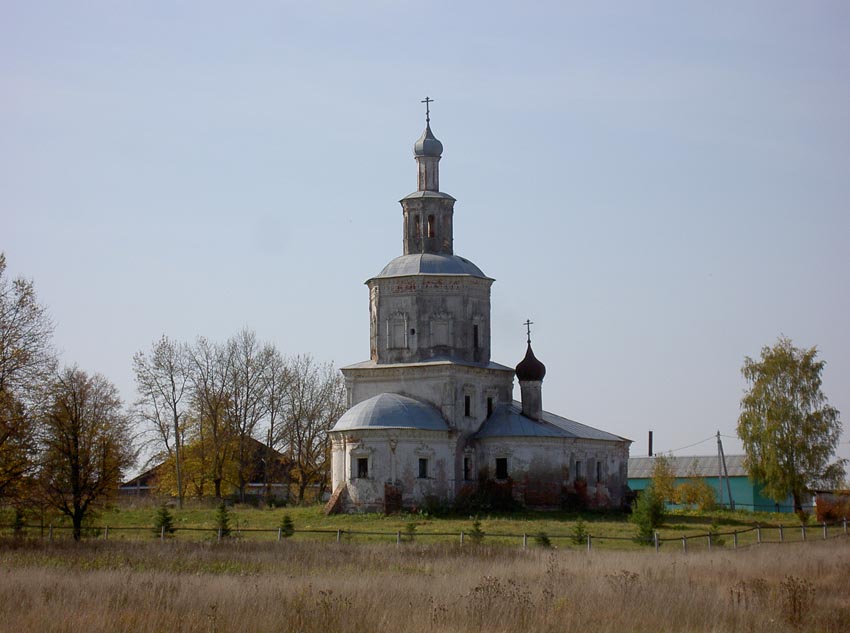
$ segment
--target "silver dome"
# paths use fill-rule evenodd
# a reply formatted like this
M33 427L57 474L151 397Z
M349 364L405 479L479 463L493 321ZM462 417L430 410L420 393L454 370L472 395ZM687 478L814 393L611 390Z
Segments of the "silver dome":
M436 431L448 431L448 426L438 410L427 404L395 393L382 393L357 404L347 411L335 424L332 431L344 431L362 429L412 429Z
M426 253L399 256L388 263L376 277L392 277L422 274L445 275L467 275L486 279L488 278L475 264L464 258L454 255Z

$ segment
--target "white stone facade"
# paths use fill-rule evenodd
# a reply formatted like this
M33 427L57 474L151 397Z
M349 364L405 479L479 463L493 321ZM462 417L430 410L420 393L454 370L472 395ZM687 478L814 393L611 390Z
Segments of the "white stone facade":
M449 504L489 480L507 487L518 502L537 507L558 506L567 492L579 490L591 505L619 506L626 481L629 440L547 413L540 408L543 368L529 347L525 361L542 371L534 380L521 382L524 404L512 402L514 370L491 361L490 294L492 282L475 264L453 254L453 198L436 190L439 182L438 165L442 148L428 127L414 147L419 170L419 190L402 200L404 254L389 263L381 273L368 280L370 317L370 360L344 368L349 408L331 432L333 496L327 511L393 511L432 503Z

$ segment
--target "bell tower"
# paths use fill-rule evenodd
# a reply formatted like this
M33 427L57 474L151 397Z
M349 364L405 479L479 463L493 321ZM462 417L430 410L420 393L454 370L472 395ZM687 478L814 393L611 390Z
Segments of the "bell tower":
M403 209L404 223L404 255L425 253L453 255L453 212L454 198L439 191L439 164L443 149L442 143L435 137L430 127L430 103L434 101L427 96L423 101L426 105L426 128L414 145L414 157L417 162L418 186L417 190L400 201Z

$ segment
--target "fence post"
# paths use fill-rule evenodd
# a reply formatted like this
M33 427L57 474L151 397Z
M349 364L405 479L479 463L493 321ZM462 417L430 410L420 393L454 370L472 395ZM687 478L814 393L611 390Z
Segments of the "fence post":
M683 552L686 553L687 553L687 537L683 535L682 538Z
M337 531L336 538L336 542L339 543L340 543L341 539L341 531L339 528Z
M779 528L779 533L780 543L783 543L784 541L784 530L782 525L780 523Z
M848 532L847 527L847 517L844 517L843 520L843 530L845 535L847 535Z
M711 533L708 533L707 537L708 545L708 550L711 551L712 549L712 537Z
M277 541L280 542L282 537L282 529L283 528L279 527L277 533Z
M401 541L401 532L399 529L396 534L396 544L399 545L400 545Z
M592 537L589 533L587 536L587 550L589 553L592 549Z
M109 534L109 527L107 524L105 527L104 538L104 540L108 540Z
M828 536L828 533L827 524L825 520L823 523L823 539L826 540L827 540Z
M527 534L525 533L523 533L522 538L522 545L523 549L527 549Z
M53 542L53 526L52 522L49 526L49 541L52 542Z
M464 543L464 533L462 530L460 533L460 544L463 545Z
M762 543L761 534L761 526L757 524L756 528L757 534L757 543L760 545Z
M164 543L165 535L165 525L161 526L160 540ZM219 539L220 541L220 537L219 535Z
M659 549L659 543L658 532L654 531L653 539L654 543L655 552L658 553Z
M806 526L805 524L801 524L802 540L805 541L806 541Z
M738 547L738 535L737 531L733 531L733 537L734 549L737 549Z

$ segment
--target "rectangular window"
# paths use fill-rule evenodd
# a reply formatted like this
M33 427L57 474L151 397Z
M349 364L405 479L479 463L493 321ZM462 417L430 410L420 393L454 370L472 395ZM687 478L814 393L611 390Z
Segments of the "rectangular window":
M507 479L508 475L508 462L507 458L496 458L496 479Z
M419 473L418 477L421 479L428 479L428 458L419 458L418 463L419 469Z
M368 458L362 457L364 458L357 458L357 477L363 479L368 478Z
M479 327L476 323L474 326L473 324L473 348L478 350L479 346Z
M463 475L464 481L471 481L471 461L469 457L464 457L463 462Z
M487 417L491 416L493 412L493 398L488 396L487 401Z
M596 465L596 482L598 483L602 481L602 462L597 460Z
M465 394L464 399L464 414L467 418L471 416L471 396Z
M579 459L575 463L575 478L579 480L582 476L582 463Z

